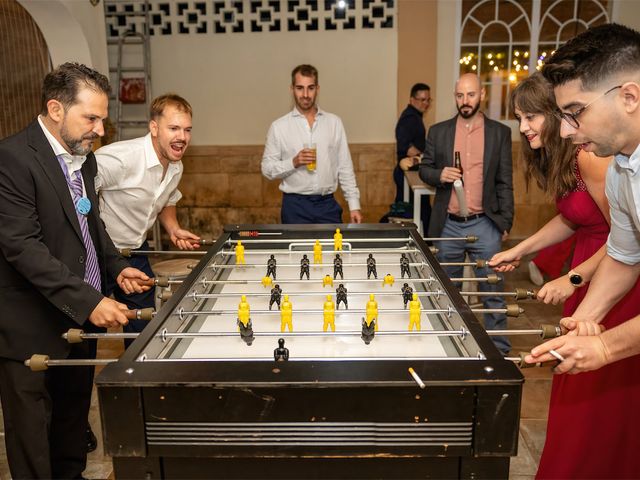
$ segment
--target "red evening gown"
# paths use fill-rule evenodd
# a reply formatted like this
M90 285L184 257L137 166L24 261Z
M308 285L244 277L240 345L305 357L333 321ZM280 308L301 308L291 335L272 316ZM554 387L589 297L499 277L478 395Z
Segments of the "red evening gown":
M593 371L574 375L554 375L551 394L546 440L537 475L538 479L579 479L583 478L600 479L623 479L640 478L640 354ZM575 250L571 266L576 266L589 258L606 242L609 230L608 224L597 205L587 191L576 166L577 188L557 201L558 211L577 226ZM609 313L602 322L608 330L640 313L640 281ZM565 302L563 316L570 316L585 296L588 286L579 289Z

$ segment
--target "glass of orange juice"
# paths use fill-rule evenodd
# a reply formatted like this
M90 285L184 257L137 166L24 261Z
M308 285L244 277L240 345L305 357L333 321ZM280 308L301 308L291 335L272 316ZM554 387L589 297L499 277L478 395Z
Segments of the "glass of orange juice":
M312 153L314 158L313 162L306 165L307 169L312 172L316 170L316 153L317 149L315 143L305 143L303 148L310 150Z

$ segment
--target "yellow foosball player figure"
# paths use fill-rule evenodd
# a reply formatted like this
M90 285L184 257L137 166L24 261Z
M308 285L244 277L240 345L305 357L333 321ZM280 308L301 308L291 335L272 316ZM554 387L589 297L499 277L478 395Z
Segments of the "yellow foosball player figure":
M264 287L266 288L271 286L272 284L272 279L270 276L266 276L264 277L263 277L261 282Z
M245 295L242 295L241 300L238 307L238 317L237 322L240 333L240 337L246 344L250 346L254 341L254 337L250 315L250 308Z
M235 248L236 264L245 264L245 260L244 256L245 248L242 244L241 241L238 241Z
M329 275L325 275L323 278L323 287L330 285L332 288L333 286L333 278Z
M284 332L286 327L288 327L289 332L293 332L292 321L292 304L289 300L289 295L284 295L280 310L281 312L281 332Z
M323 331L326 332L329 326L334 333L335 331L335 306L333 301L331 295L327 295L327 300L324 304L323 309L323 318L324 316Z
M339 228L337 228L335 233L333 239L334 237L334 250L336 251L340 251L343 249L342 246L343 237Z
M367 326L370 326L371 322L375 320L375 331L378 331L378 304L375 298L374 294L370 294L370 298L366 305L366 322Z
M238 322L241 323L244 327L248 327L250 322L250 306L246 299L246 295L242 295L241 300L238 306Z
M322 262L322 247L319 241L317 239L313 248L314 259L313 263L316 264L321 264Z
M421 330L421 305L417 293L413 293L412 299L409 303L409 331L413 331L414 326L418 332Z
M390 274L386 274L384 277L382 286L384 287L386 285L393 286L394 282L394 277Z

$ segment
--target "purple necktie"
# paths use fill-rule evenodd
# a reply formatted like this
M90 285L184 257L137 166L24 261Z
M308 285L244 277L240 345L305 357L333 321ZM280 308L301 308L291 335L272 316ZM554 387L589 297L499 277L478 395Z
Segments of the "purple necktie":
M86 216L82 214L75 208L76 213L79 223L82 236L86 251L86 259L84 281L94 287L97 291L101 291L101 283L100 270L95 247L90 235L88 223ZM80 170L74 172L74 178L70 179L67 166L62 156L57 157L73 196L74 208L77 201L83 197L83 184Z

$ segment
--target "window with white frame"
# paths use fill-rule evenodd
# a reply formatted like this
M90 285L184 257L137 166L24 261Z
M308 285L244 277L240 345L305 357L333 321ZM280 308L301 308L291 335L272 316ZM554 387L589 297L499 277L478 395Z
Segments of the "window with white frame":
M460 50L460 74L470 72L478 74L487 92L484 109L490 117L496 119L509 119L508 100L511 90L521 79L541 68L545 60L558 46L587 29L610 21L613 0L462 0Z

